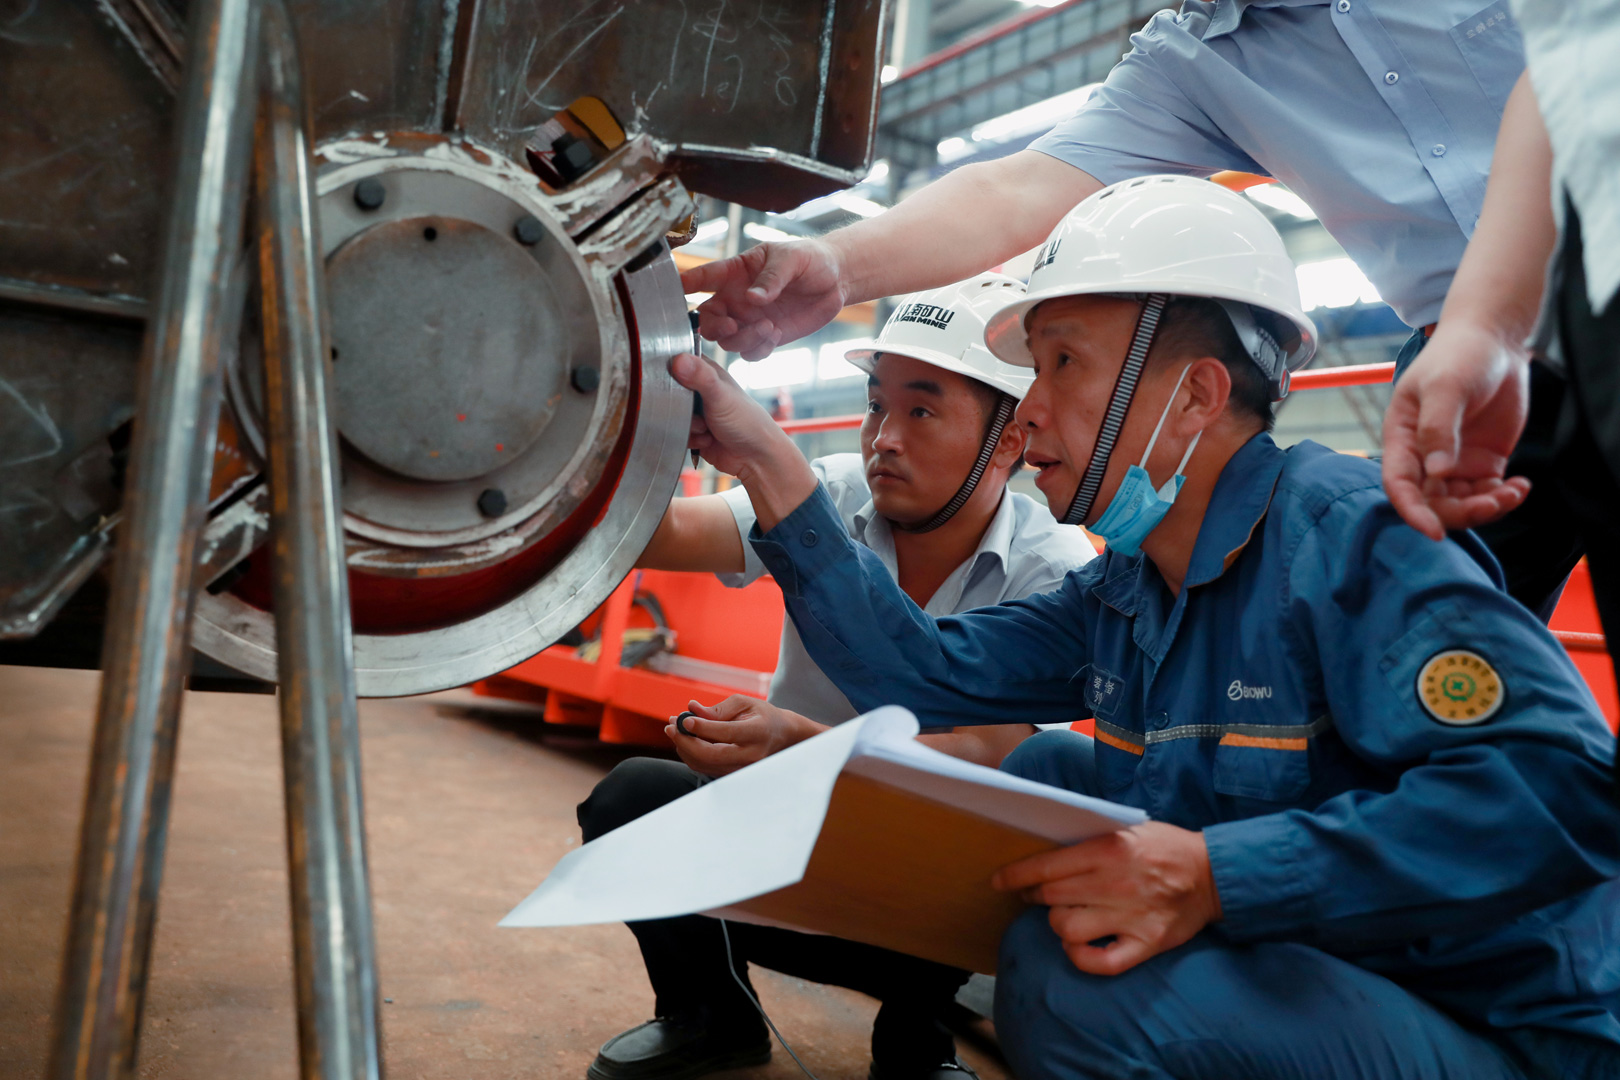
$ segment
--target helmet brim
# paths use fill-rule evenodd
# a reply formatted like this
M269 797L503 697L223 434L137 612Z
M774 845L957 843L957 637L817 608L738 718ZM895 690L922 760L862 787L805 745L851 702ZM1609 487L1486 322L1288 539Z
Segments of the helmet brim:
M1175 296L1192 296L1241 302L1274 315L1296 330L1298 337L1292 344L1286 343L1288 371L1298 370L1307 364L1316 351L1318 336L1314 322L1307 315L1280 310L1268 297L1238 288L1189 293L1184 281L1134 280L1094 286L1061 286L1030 293L1001 309L987 320L985 330L986 347L999 359L1008 364L1021 367L1034 367L1034 358L1029 348L1025 321L1036 306L1049 300L1090 295L1117 295L1123 293L1163 293Z

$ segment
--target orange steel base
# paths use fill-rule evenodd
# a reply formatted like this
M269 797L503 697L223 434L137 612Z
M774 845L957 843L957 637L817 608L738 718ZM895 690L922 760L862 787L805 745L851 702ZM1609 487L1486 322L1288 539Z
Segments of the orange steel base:
M669 718L685 709L691 699L710 705L741 691L735 687L620 665L624 631L654 625L646 612L632 604L637 590L657 597L676 636L677 655L765 674L774 672L783 617L781 593L768 577L741 589L728 589L711 575L646 570L633 572L584 625L588 637L600 631L601 651L596 661L580 660L575 648L557 644L497 676L472 684L475 693L536 704L547 724L596 728L603 742L669 747L664 731Z
M651 619L632 604L637 589L657 596L677 637L677 655L768 673L774 671L783 614L780 592L767 577L741 590L726 589L711 575L637 570L584 624L588 636L601 629L602 650L597 662L580 660L572 647L554 646L498 676L473 684L475 693L533 703L544 710L544 723L597 728L602 741L668 748L664 725L692 699L709 705L740 691L734 688L620 665L623 631L634 626L652 626ZM1572 574L1550 625L1590 688L1612 729L1620 729L1620 700L1584 559ZM1393 376L1393 363L1301 371L1292 377L1294 391L1388 382ZM862 414L783 421L780 426L791 434L857 428ZM698 494L696 472L683 474L683 495ZM1077 721L1074 729L1090 733L1092 721Z

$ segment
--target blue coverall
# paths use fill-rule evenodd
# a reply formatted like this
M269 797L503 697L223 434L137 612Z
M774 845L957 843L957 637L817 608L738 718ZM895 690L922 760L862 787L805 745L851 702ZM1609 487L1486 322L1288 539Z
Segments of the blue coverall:
M1031 740L1008 760L1013 771L1143 808L1159 820L1203 832L1224 917L1189 943L1109 979L1082 974L1066 960L1040 909L1026 914L1003 939L996 1025L1021 1080L1091 1077L1620 1077L1620 818L1610 772L1616 744L1582 679L1549 631L1501 591L1496 563L1469 533L1435 544L1403 524L1383 496L1377 466L1306 442L1286 452L1260 433L1229 460L1214 490L1180 593L1173 595L1149 560L1110 553L1068 576L1060 591L934 620L911 603L872 555L852 543L820 490L753 544L777 580L808 651L859 709L902 703L928 727L1096 718L1096 742L1057 731ZM1447 658L1461 655L1477 680L1452 694ZM1478 717L1451 707L1479 703Z

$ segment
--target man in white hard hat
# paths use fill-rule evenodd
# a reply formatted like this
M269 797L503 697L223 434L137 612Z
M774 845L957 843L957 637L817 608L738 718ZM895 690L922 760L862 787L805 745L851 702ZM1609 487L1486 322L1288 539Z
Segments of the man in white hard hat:
M1053 589L1096 554L1080 530L1060 527L1037 501L1007 490L1008 477L1021 465L1024 435L1009 419L1031 380L1027 371L997 361L983 344L984 320L1024 292L1021 282L990 273L960 284L905 298L876 341L847 355L869 378L860 454L837 454L804 464L835 499L840 533L878 559L894 584L923 609L942 615ZM610 1039L589 1069L593 1080L673 1080L768 1059L769 1034L744 989L748 962L869 993L883 1002L873 1032L873 1080L920 1080L970 1076L940 1020L968 973L855 943L735 923L729 933L736 975L716 920L694 917L633 924L656 995L656 1019ZM688 793L708 780L857 715L857 711L809 656L791 624L785 624L768 703L737 695L710 708L693 701L690 716L668 730L685 764L641 757L620 764L578 809L586 841ZM767 571L743 540L754 525L753 508L741 487L716 495L674 500L639 565L665 569L714 572L730 585L745 586ZM935 748L993 766L1036 729L1029 724L1007 724L925 737ZM761 411L765 425L787 438Z
M710 364L678 356L671 370L708 405L693 447L735 461L758 514L750 542L776 577L806 647L858 709L899 702L931 729L984 721L986 702L1031 723L1094 717L1096 738L1049 730L1024 741L1001 766L1011 773L1146 809L1154 820L1112 836L1022 860L1000 869L993 883L1037 905L1007 931L999 960L995 1027L1021 1080L1097 1078L1535 1078L1620 1076L1620 814L1608 782L1616 743L1566 653L1537 620L1502 592L1497 564L1470 533L1433 543L1402 522L1382 494L1377 466L1307 442L1283 451L1269 439L1270 404L1314 347L1280 237L1249 202L1218 186L1182 177L1150 177L1105 189L1070 212L1042 250L1026 298L989 321L986 340L1001 359L1033 365L1036 379L1017 412L1049 503L1106 538L1109 549L1053 593L937 619L911 605L866 554L832 535L828 496Z

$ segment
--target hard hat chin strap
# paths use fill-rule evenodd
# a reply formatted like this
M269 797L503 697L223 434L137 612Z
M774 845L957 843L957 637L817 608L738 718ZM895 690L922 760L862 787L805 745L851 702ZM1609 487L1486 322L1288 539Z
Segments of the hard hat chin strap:
M1170 298L1169 294L1150 294L1145 299L1126 358L1115 384L1089 461L1073 500L1060 520L1062 524L1081 525L1091 512L1144 367L1156 331Z
M1006 426L1013 416L1016 404L1010 395L1002 393L999 397L994 418L976 459L965 481L943 508L924 523L913 526L890 521L891 527L900 531L917 534L933 531L943 525L967 503L987 469Z

